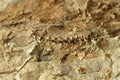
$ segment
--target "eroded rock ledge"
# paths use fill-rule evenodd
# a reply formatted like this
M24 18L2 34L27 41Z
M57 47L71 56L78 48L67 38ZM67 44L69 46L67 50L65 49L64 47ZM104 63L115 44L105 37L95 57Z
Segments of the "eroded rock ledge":
M102 0L3 0L0 4L5 5L1 7L0 18L0 79L3 80L119 80L120 78L120 62L119 64L120 58L120 21L119 23L120 17L120 0L108 0L110 1Z

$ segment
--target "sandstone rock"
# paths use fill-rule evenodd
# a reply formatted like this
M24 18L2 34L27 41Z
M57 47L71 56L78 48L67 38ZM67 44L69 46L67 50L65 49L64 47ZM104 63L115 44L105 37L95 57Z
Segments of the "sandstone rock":
M120 62L119 64L120 58L120 22L119 24L120 16L120 10L119 8L120 4L119 0L1 0L0 3L0 80L119 80L120 78Z

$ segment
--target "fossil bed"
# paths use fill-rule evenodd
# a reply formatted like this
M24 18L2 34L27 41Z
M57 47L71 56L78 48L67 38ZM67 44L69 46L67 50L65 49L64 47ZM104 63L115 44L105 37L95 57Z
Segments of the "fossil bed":
M0 0L0 80L120 80L120 0Z

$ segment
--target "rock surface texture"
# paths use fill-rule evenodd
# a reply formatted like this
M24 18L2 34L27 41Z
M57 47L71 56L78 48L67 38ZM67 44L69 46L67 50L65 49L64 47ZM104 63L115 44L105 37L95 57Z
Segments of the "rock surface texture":
M120 0L0 0L0 80L120 80Z

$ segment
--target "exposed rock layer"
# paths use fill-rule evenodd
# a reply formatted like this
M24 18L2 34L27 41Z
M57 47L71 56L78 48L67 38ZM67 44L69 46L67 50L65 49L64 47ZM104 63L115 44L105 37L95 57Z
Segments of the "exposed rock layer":
M9 1L3 0L6 2L1 2L0 6L5 5L4 7L1 7L0 18L0 67L0 79L5 80L119 80L120 78L120 62L119 64L120 58L120 21L119 23L120 17L120 0L108 0L110 1L102 0L7 0Z

